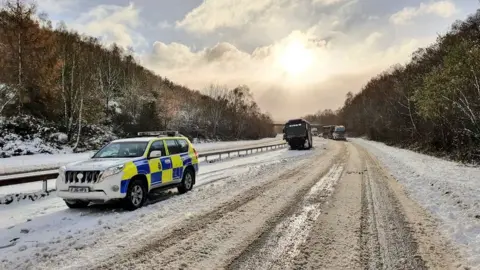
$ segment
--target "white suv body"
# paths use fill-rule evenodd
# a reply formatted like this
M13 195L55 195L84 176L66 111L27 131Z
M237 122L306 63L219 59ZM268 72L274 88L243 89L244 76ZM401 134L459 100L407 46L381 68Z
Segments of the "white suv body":
M104 202L115 199L120 199L125 198L126 194L119 192L123 175L120 173L115 174L115 168L121 167L125 163L143 159L143 157L131 159L125 158L106 160L92 158L88 160L73 163L61 168L56 184L57 195L61 198L68 200L88 200L94 202ZM73 191L72 188L88 188L88 192L83 192Z

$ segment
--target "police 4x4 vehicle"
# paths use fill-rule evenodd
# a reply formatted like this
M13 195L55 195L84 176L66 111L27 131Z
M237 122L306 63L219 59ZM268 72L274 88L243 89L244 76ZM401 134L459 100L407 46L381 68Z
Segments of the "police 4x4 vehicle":
M133 210L143 206L147 199L148 192L158 188L167 189L176 187L181 194L187 192L193 188L198 170L198 154L188 138L180 135L176 132L140 132L138 136L151 136L116 140L108 144L101 149L88 160L69 164L61 168L56 183L57 196L64 200L69 208L79 208L88 206L90 202L105 202L113 200L122 200L126 209Z

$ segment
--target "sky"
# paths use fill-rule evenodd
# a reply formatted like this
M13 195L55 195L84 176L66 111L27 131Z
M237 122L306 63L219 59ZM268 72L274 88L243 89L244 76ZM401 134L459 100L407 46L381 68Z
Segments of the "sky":
M202 91L210 84L224 85L232 88L239 85L249 86L260 108L279 121L298 117L324 109L336 109L342 106L347 92L357 93L370 78L397 63L405 64L417 48L427 46L436 40L438 35L446 32L455 20L464 19L479 7L479 3L474 0L245 0L36 0L39 11L46 12L54 24L63 21L71 29L100 38L106 45L116 43L121 46L133 48L139 63L174 82Z

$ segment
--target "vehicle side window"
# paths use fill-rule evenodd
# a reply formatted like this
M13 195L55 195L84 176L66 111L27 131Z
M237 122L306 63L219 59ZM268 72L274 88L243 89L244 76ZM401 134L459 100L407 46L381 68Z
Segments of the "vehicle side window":
M166 143L169 151L169 154L172 155L181 153L180 148L180 147L176 141L177 140L170 139L169 140L165 140Z
M180 151L181 153L185 153L188 152L189 146L186 140L185 140L179 139L181 140L177 140L177 144L178 143L180 147Z
M159 141L157 141L153 142L150 148L149 153L151 153L153 151L160 151L162 152L162 156L166 156L166 153L163 141L161 140Z

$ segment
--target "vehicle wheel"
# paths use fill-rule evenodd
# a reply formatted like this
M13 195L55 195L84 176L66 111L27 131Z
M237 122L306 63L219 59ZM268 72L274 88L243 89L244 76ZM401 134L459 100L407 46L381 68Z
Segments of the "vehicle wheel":
M91 202L87 201L71 200L64 200L65 204L70 208L75 209L82 208L86 208L89 204Z
M126 197L124 202L125 204L124 208L128 210L135 210L143 206L147 199L147 189L145 186L144 182L139 179L135 180L133 180L130 184L128 188Z
M189 169L185 171L181 184L178 188L178 192L181 194L183 194L189 191L193 188L194 178L195 177L194 174L191 169Z
M307 139L303 145L303 149L306 149L307 150L311 148L311 145L309 140Z

